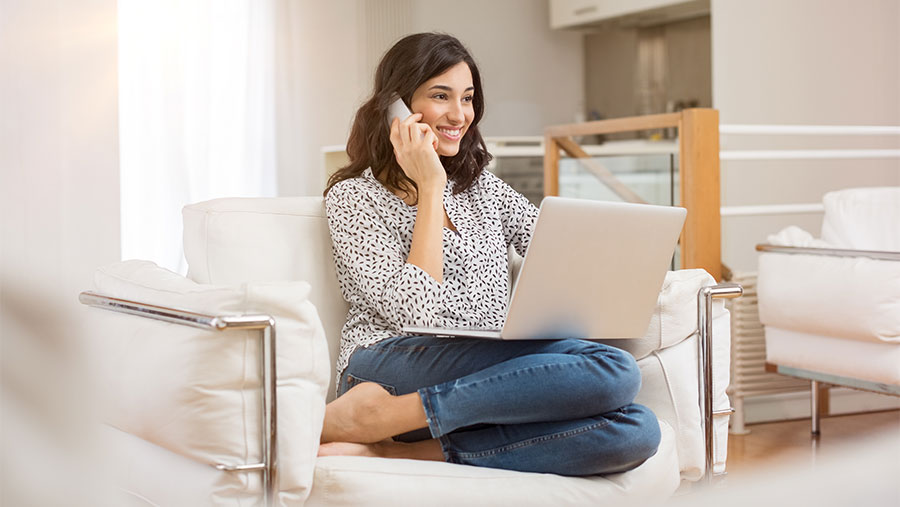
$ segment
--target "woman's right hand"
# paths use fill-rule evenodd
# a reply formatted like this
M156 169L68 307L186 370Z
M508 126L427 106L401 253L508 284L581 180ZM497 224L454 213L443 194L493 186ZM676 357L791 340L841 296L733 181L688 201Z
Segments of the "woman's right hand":
M446 172L441 163L437 153L438 139L428 124L418 122L422 117L422 113L416 113L401 121L395 117L391 124L390 137L398 163L404 172L421 190L429 187L440 192L445 188L447 178Z

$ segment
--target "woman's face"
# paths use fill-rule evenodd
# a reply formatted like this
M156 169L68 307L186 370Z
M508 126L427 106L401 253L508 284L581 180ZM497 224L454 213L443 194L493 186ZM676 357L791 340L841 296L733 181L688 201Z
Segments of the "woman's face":
M429 125L439 139L438 154L442 156L453 156L458 153L460 141L466 133L475 116L473 104L475 90L470 69L465 62L460 62L443 73L427 81L418 87L413 95L410 106L413 113L422 113L423 117L420 121Z

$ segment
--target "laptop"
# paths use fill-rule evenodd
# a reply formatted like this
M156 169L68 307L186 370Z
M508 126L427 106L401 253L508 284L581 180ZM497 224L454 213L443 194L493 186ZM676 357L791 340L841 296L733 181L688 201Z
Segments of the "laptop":
M597 201L547 196L542 202L535 230L513 290L503 329L460 329L404 327L402 331L410 335L454 336L493 339L514 340L579 338L586 339L639 338L645 334L686 216L685 208L676 207Z

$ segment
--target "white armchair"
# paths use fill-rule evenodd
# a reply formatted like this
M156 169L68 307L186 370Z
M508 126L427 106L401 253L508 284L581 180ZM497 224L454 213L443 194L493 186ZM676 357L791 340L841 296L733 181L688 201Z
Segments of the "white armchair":
M759 245L758 301L760 321L765 327L767 361L781 374L811 380L812 434L819 433L819 384L838 385L896 396L900 395L900 187L850 189L829 193L823 198L825 210L821 239L813 238L811 234L796 227L790 227L769 238L769 244Z
M729 376L729 316L719 298L739 295L740 287L719 285L702 269L669 272L645 338L614 343L636 356L644 378L637 401L655 410L662 430L662 442L656 455L631 472L600 477L575 478L472 467L449 463L352 457L316 457L325 402L334 396L333 366L347 309L337 285L322 198L308 198L220 199L185 207L184 242L190 272L187 279L144 261L128 261L99 268L92 291L81 294L82 302L117 312L91 311L97 349L92 353L105 394L103 418L120 487L135 501L161 505L240 504L263 502L290 505L579 505L668 498L679 486L724 470L729 406L725 392ZM698 347L701 335L712 338L708 348ZM699 373L711 369L708 383ZM710 360L702 369L701 353Z

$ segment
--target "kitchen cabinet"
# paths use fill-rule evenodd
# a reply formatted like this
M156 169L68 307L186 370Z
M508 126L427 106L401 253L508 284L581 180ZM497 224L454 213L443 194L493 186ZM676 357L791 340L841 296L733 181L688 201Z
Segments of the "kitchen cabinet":
M709 14L710 10L710 0L550 0L550 24L552 29L588 29L609 24L627 27L644 27L667 23Z

